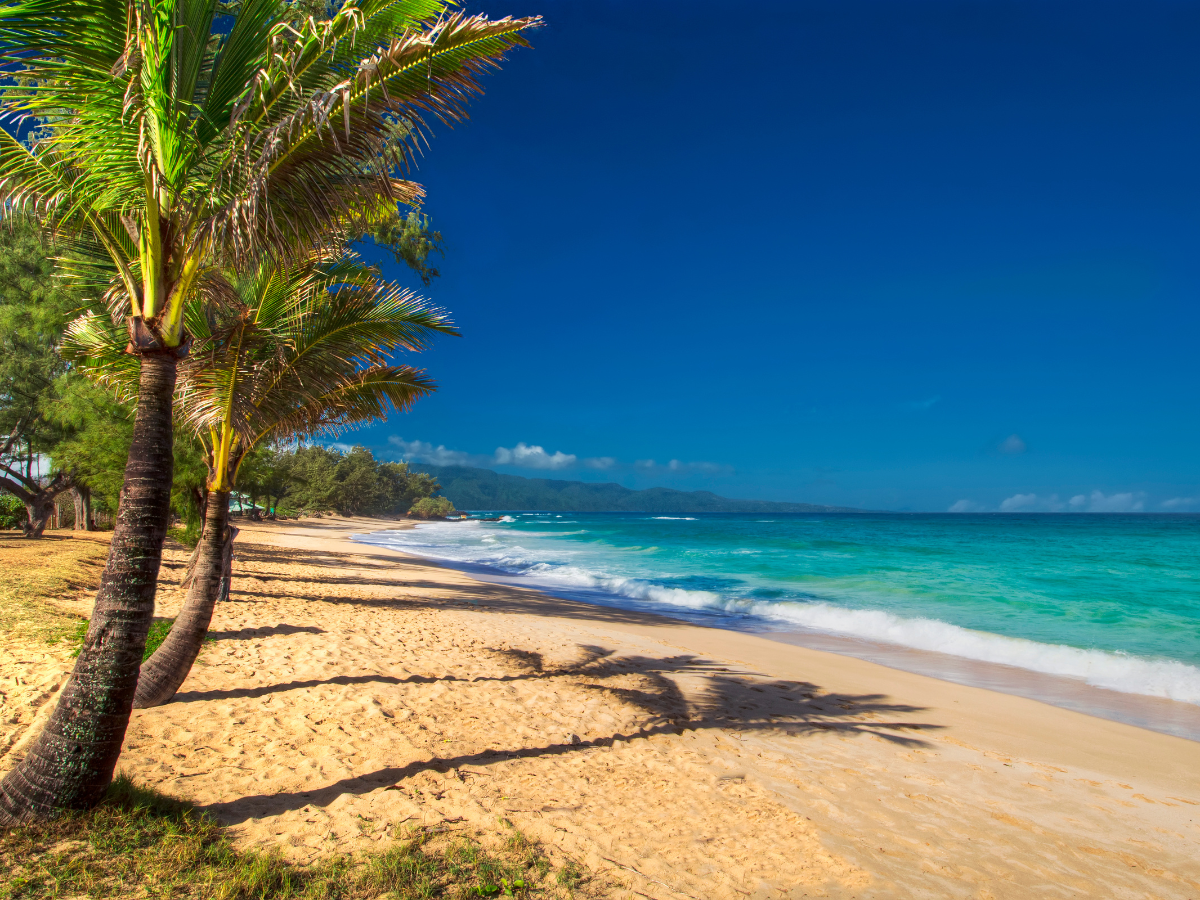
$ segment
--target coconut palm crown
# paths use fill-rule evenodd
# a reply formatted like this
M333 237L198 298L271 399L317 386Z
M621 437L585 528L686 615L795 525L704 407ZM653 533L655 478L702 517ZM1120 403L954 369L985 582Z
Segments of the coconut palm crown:
M243 455L264 442L336 433L369 420L386 419L390 410L407 410L415 400L435 390L434 383L420 370L393 362L396 350L418 352L427 348L434 334L457 334L448 314L399 284L384 279L376 267L365 264L356 253L316 249L309 258L263 263L247 275L232 274L228 281L211 274L207 279L221 286L200 291L186 309L185 320L193 341L189 356L180 363L175 415L201 440L210 461L209 490L230 491ZM124 352L123 330L102 312L88 312L67 327L62 353L83 373L128 398L137 394L137 361Z
M0 6L0 60L23 69L21 83L5 89L3 107L13 122L24 116L38 120L41 137L28 144L0 130L0 200L36 209L70 232L95 242L111 260L120 278L106 287L115 311L130 315L134 349L176 348L184 341L183 313L188 293L208 265L244 265L265 251L285 255L290 248L324 242L350 220L366 226L421 197L421 186L398 177L407 168L431 117L449 123L462 119L481 72L495 65L536 21L449 12L446 0L349 0L327 20L294 20L293 6L280 0L244 0L227 30L220 27L218 0L29 0Z

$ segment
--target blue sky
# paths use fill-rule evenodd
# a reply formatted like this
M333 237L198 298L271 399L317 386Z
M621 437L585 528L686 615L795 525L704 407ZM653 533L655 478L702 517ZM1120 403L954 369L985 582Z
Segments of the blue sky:
M711 490L730 496L843 504L880 509L1199 509L1200 160L1200 3L847 0L738 5L660 0L490 0L467 9L546 16L547 26L494 77L465 127L439 129L416 177L430 192L425 208L446 238L447 256L428 296L453 311L463 333L419 358L441 385L439 394L385 424L341 438L393 457L484 465L517 474Z

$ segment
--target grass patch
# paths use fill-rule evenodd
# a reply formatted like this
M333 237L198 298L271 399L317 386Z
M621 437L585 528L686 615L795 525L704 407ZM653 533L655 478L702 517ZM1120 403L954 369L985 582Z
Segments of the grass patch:
M198 523L190 523L184 527L170 527L167 531L167 536L190 549L194 549L197 545L201 536L201 525Z
M169 633L174 621L174 618L156 618L152 622L148 633L142 661L146 662L164 641ZM73 632L65 638L74 645L70 658L78 658L90 623L88 619L77 621Z
M68 599L96 589L108 550L108 541L50 534L36 540L9 533L0 534L0 633L7 638L30 638L50 642L55 642L72 636L79 621L77 617L59 610L46 600L57 598Z
M479 897L570 898L585 880L581 874L553 875L549 861L536 845L512 828L499 850L488 853L473 838L413 833L381 852L364 856L343 856L307 866L289 864L274 854L234 849L222 827L187 804L166 798L118 776L103 802L94 810L65 816L52 822L9 829L0 836L0 900L36 900L72 897L106 898L125 896L187 898L191 900L367 900L386 896L402 900L467 900Z
M157 618L152 621L147 637L143 658L143 662L147 661L163 642L166 638L175 619Z

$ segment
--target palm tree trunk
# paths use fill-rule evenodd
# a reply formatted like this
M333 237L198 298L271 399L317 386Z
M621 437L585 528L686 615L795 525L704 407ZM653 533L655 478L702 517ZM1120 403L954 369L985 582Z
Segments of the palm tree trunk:
M137 411L122 493L109 553L89 627L77 663L49 721L24 759L0 781L0 825L54 815L62 810L87 808L98 802L112 778L131 713L145 641L153 617L155 590L169 517L172 476L172 405L177 359L166 353L142 355Z
M221 596L227 597L231 566L232 540L238 530L228 525L230 492L210 490L207 497L205 521L192 580L184 604L167 637L142 668L134 702L134 708L148 708L166 703L173 697L189 673L202 647L216 603Z

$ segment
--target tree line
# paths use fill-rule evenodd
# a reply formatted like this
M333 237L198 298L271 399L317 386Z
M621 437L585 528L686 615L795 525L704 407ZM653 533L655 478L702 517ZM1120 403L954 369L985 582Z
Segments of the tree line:
M447 500L432 497L441 487L431 475L411 471L406 463L377 461L369 449L358 445L347 451L315 445L293 449L267 448L245 465L239 484L253 511L261 505L269 516L329 511L347 516L412 515L428 519L427 510L446 509L443 515L454 510ZM424 502L442 500L444 505Z
M312 443L411 406L437 387L427 373L401 360L455 329L448 314L367 264L353 249L366 236L385 246L427 282L436 274L428 258L441 244L420 210L425 188L405 177L418 153L425 152L432 124L462 121L486 71L495 69L540 21L468 14L447 0L238 0L45 0L0 8L0 58L7 65L0 110L20 131L0 130L0 212L12 238L2 337L20 351L0 376L9 418L0 423L1 486L25 505L31 535L44 526L46 503L63 492L116 507L110 551L77 662L44 728L18 765L0 779L0 825L94 806L112 779L132 708L169 702L194 663L217 602L227 595L232 572L230 498L253 490L279 508L289 503L436 507L428 480L357 450L339 454ZM182 608L163 644L142 664L167 529L180 509L202 522Z

